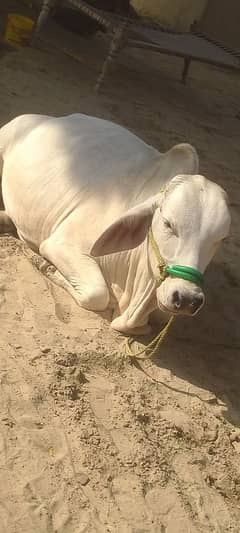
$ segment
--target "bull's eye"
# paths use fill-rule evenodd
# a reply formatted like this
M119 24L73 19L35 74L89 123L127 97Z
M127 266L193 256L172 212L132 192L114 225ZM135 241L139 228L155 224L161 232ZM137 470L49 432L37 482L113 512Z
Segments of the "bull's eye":
M164 221L164 226L169 229L172 229L172 226L169 220L165 219L164 219L163 223Z

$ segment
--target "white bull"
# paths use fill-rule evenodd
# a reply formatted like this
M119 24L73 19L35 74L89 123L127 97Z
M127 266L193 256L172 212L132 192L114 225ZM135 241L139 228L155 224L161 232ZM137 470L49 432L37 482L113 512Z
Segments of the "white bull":
M180 144L163 154L145 143L127 130L111 122L79 114L59 118L36 115L24 115L13 120L0 129L0 161L2 177L2 193L5 210L4 220L15 225L19 237L57 269L53 279L70 293L81 307L94 311L113 310L111 327L127 334L147 331L150 313L157 308L172 314L195 314L204 303L204 293L197 283L169 275L159 286L156 282L158 267L154 252L149 245L148 231L150 227L165 264L170 266L176 264L194 268L203 273L221 242L229 234L230 218L225 192L216 184L198 174L198 158L193 146L186 144Z

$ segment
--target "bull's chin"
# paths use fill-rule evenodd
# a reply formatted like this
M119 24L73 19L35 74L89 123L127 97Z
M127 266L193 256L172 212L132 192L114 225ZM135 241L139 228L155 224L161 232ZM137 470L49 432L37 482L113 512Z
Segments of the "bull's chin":
M186 316L191 317L195 316L198 312L200 310L194 311L196 312L184 311L177 311L171 308L169 308L165 306L160 302L158 302L158 308L165 313L167 313L176 316Z

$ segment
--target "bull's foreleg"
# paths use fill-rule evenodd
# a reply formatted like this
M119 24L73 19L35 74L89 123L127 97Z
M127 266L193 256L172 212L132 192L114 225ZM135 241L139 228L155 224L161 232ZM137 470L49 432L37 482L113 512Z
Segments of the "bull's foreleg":
M148 323L149 315L144 315L140 318L139 316L139 321L130 320L128 314L128 310L121 315L113 319L111 323L111 328L115 330L124 334L131 335L146 335L152 332L152 326ZM136 325L135 324L136 321Z
M6 213L5 211L1 210L0 211L0 233L1 235L6 234L11 235L15 237L17 237L17 231L15 226L10 218Z
M95 259L81 252L78 246L72 246L64 242L58 243L54 235L40 245L40 254L57 269L53 281L65 288L80 306L88 310L95 311L103 311L107 308L109 301L109 292L107 286L100 269Z
M131 299L126 309L122 313L117 316L113 316L113 319L111 323L111 327L115 330L124 333L128 335L145 335L151 333L152 328L149 322L150 314L155 310L157 306L155 297L153 297L149 300L144 298L140 299L139 294Z
M68 292L76 300L77 300L75 292L71 285L57 269L45 259L41 256L32 251L29 247L25 250L25 254L30 261L36 269L40 272L49 280L55 284L59 286Z

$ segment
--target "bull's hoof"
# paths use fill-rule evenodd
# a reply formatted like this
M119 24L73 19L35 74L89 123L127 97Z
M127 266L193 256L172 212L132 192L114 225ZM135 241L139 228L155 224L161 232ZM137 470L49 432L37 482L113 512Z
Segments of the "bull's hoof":
M30 258L31 262L35 268L37 268L41 273L45 275L52 274L56 272L56 268L47 261L47 260L40 256L36 254L32 254Z
M116 318L111 322L111 328L123 334L128 335L133 335L139 336L137 335L144 336L150 334L152 331L150 324L146 324L138 327L129 327L122 317L121 316Z

